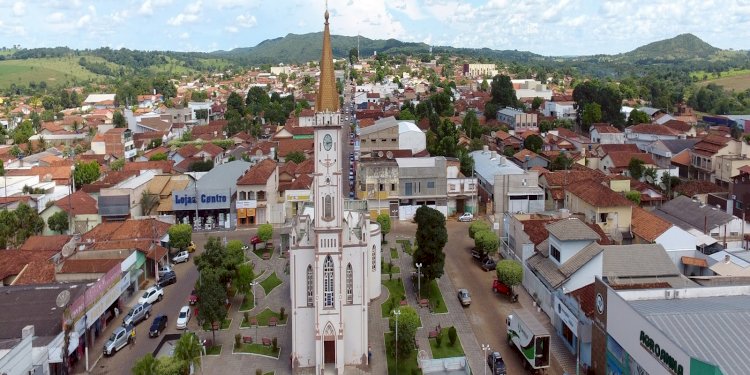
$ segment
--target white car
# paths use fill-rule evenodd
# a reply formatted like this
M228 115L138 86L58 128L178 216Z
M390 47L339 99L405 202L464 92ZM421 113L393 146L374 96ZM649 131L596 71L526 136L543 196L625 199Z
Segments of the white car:
M172 262L175 264L187 262L189 259L189 252L187 251L182 251L176 254L176 256L172 258Z
M180 309L176 323L176 328L179 329L186 329L191 316L190 306L184 306Z
M458 219L458 221L463 222L468 222L473 221L473 217L474 218L472 213L463 213Z
M164 293L163 289L157 285L156 285L147 289L139 299L137 303L142 304L148 303L149 304L154 304L154 303L162 300Z

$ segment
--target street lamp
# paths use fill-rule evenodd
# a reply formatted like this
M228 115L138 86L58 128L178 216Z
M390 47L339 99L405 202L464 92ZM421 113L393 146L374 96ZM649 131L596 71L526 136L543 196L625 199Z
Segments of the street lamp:
M256 305L256 296L255 292L254 287L260 283L256 281L253 282L250 282L250 284L253 296L253 309L255 309ZM258 335L258 325L256 321L256 338ZM250 322L248 322L246 323L250 324Z
M416 263L415 266L417 268L418 280L418 295L421 300L421 267L424 265L421 263Z
M490 350L490 346L485 344L482 344L481 347L484 354L484 358L486 358L486 352ZM487 371L487 362L485 359L484 371L484 375L486 375Z
M395 318L396 323L395 336L396 353L395 358L396 369L397 375L398 373L398 318L401 314L400 308L399 310L398 308L394 310L393 309L392 313Z

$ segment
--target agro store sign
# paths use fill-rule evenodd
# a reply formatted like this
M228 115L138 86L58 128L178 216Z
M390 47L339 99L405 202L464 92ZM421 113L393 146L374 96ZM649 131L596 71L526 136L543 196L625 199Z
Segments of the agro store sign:
M683 365L678 363L676 359L671 355L648 335L642 329L640 332L640 344L645 349L667 369L673 374L678 375L683 375L684 370Z

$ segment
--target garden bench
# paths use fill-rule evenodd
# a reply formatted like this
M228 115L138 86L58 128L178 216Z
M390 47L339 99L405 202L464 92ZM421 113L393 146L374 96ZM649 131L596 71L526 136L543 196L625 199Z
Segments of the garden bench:
M272 344L272 342L270 338L265 337L263 338L262 339L262 344L265 346L271 346Z
M256 326L258 325L257 318L254 317L250 319L250 324L251 326L255 325Z
M265 260L269 260L270 258L270 254L269 252L265 252L264 254L263 252L262 259Z
M408 302L407 301L406 299L402 300L400 302L401 307L402 306L406 306Z
M269 326L277 326L277 318L275 317L270 317L269 320Z
M248 344L252 344L253 342L253 340L251 336L243 336L242 341L243 339L243 343Z
M420 307L429 307L429 300L427 299L421 299L419 302Z

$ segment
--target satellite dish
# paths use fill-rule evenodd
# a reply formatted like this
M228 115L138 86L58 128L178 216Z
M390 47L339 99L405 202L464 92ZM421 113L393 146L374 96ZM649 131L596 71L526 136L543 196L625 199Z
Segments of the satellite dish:
M76 248L76 244L72 241L70 241L64 245L61 250L61 252L64 258L71 256L74 252Z
M56 306L60 308L66 307L70 300L70 293L68 290L64 290L60 292L56 298Z

